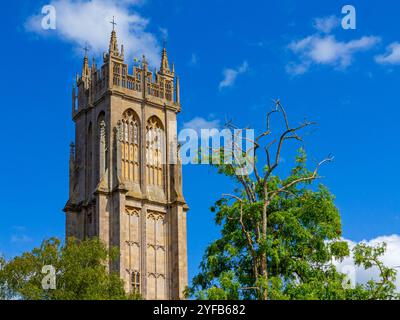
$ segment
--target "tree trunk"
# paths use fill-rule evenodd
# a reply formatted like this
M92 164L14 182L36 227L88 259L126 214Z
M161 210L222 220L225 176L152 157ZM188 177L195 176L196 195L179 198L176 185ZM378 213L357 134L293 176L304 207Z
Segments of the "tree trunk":
M262 254L261 259L261 275L264 279L266 284L266 287L262 289L262 299L267 301L268 297L268 280L267 259L267 253L265 250ZM265 243L266 243L267 239L267 208L269 204L269 203L266 199L264 202L262 218L262 238Z

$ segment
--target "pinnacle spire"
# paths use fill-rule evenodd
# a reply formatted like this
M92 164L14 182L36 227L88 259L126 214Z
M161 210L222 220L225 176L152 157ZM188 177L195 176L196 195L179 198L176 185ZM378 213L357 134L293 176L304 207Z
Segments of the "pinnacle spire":
M145 56L143 53L142 58L142 68L145 70L149 69L148 68L148 61L147 61Z
M165 42L164 43L162 51L162 54L160 70L161 73L169 73L170 71L168 59L166 47Z
M92 68L91 66L92 71L93 71L97 70L97 66L95 57L93 55L92 60Z
M90 72L88 56L86 55L85 55L83 63L82 72L82 77L88 77Z
M113 27L111 34L110 42L109 47L109 52L110 54L119 55L118 45L117 42L117 38L115 29L115 25L117 25L116 21L115 23L115 18L113 15L113 19L110 23L114 26Z
M118 45L117 42L117 38L115 30L114 29L111 33L111 35L109 47L109 52L110 54L119 55Z
M84 55L82 71L82 77L86 77L89 76L89 62L88 55L89 49L87 41L83 49L85 53Z

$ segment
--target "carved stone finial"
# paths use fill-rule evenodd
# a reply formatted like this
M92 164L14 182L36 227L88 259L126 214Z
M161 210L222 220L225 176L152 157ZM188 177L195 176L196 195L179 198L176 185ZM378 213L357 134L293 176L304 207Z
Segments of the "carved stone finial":
M164 74L169 73L170 71L168 59L167 51L165 47L164 47L162 51L162 56L161 61L160 72Z
M100 123L99 128L100 126L100 142L104 144L106 141L106 124L104 120L103 119Z
M115 31L113 28L113 32L112 30L111 35L109 47L109 51L110 55L114 55L118 56L119 54L118 46L117 41L117 36Z
M147 68L148 64L148 63L144 54L142 56L142 65L143 69Z
M92 69L91 67L92 71L98 70L97 69L96 60L94 56L92 58Z
M122 123L123 122L119 121L118 120L117 125L114 129L115 135L116 133L116 138L118 142L122 142L123 140L123 136Z
M115 18L113 15L113 18L111 22L109 22L113 25L112 30L115 31L115 26L118 24L115 22Z

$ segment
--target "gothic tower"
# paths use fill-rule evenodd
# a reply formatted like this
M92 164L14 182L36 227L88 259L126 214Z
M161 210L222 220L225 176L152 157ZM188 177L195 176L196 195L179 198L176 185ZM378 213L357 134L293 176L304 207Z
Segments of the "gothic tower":
M75 144L71 143L69 167L70 173L69 199L64 209L66 216L66 236L81 239L98 236L108 247L118 247L120 254L117 261L109 265L110 270L117 271L124 282L126 291L140 293L145 299L181 299L187 283L186 213L188 209L182 194L181 167L176 145L177 126L176 119L181 109L180 103L179 80L175 75L174 67L170 68L165 47L162 51L161 70L154 72L150 71L144 55L140 63L135 62L131 74L124 60L124 49L118 47L116 32L112 30L109 51L103 55L103 64L99 69L94 62L89 66L88 55L84 57L82 72L77 78L72 95L72 117L75 124Z

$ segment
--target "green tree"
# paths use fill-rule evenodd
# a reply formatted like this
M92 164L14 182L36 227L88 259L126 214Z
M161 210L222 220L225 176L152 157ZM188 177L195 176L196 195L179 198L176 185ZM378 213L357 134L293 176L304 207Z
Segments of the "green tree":
M397 273L396 269L385 266L381 259L386 250L386 243L381 243L373 247L368 246L364 243L360 243L353 249L354 261L357 266L361 266L365 269L369 269L374 267L378 269L379 273L379 281L370 280L365 284L361 285L359 284L354 290L350 290L353 299L365 299L369 300L376 299L383 300L400 299L400 294L397 292L395 284Z
M236 190L231 194L224 194L210 210L215 213L215 223L221 227L221 237L209 245L200 266L200 272L193 280L193 284L187 294L200 299L358 299L389 297L393 293L394 269L382 269L385 275L385 284L366 287L358 284L355 289L347 288L345 275L338 272L333 264L334 260L340 261L350 253L346 242L341 240L341 221L339 212L334 203L334 197L324 185L313 186L321 165L332 160L330 156L316 164L313 170L308 170L306 164L307 160L305 151L301 148L298 153L295 166L284 179L276 173L281 161L282 148L288 140L302 141L299 131L314 124L306 121L295 127L290 126L286 112L278 99L275 104L275 108L266 115L266 130L254 139L254 147L249 151L245 151L235 144L231 146L225 145L219 153L214 151L212 157L218 157L219 163L212 159L220 174L226 175L233 180ZM357 246L355 250L356 264L363 265L376 264L383 251L371 253L365 247ZM234 153L234 148L239 149L244 158L251 159L250 155L254 156L255 161L250 161L254 173L246 175L238 174L244 166L243 160L224 163L225 156ZM283 131L276 139L272 134L271 118L274 114L281 115ZM257 150L264 150L265 166L258 165ZM229 128L237 128L228 123ZM374 289L375 295L370 288Z
M1 256L0 257L0 300L2 300L6 299L6 291L5 283L2 279L2 271L6 262L5 258Z
M14 258L8 262L0 259L0 298L7 299L42 300L94 300L125 299L139 299L137 295L127 295L124 291L122 281L116 273L108 273L108 261L113 261L118 253L115 249L108 250L102 242L96 238L80 241L71 238L67 240L66 244L62 245L60 240L52 238L42 242L41 246ZM42 286L42 281L46 274L42 273L42 268L47 265L54 266L56 273L56 288L45 290Z

